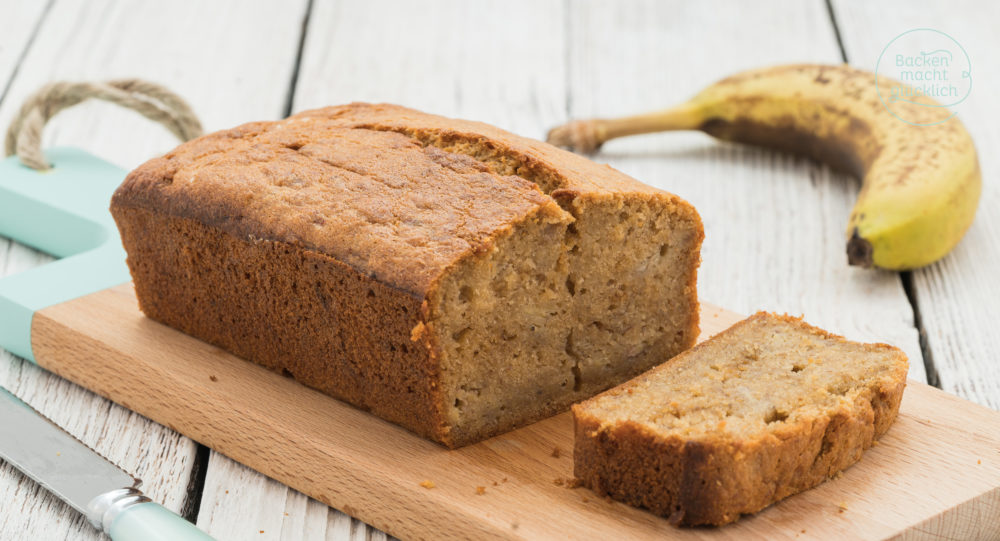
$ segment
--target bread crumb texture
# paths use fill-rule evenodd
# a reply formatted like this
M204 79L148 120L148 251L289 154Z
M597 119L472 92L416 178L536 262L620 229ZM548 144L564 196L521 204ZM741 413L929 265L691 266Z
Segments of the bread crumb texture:
M741 514L756 512L776 501L819 484L859 460L863 453L896 419L908 368L906 355L890 345L856 343L811 326L797 318L760 312L637 378L573 407L575 422L574 474L596 492L659 513L678 525L723 524L737 520Z

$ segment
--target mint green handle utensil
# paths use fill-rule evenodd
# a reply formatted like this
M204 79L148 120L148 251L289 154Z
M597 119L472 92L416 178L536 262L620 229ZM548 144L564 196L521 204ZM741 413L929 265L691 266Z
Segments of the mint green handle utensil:
M0 459L21 472L86 517L91 526L110 534L117 541L187 539L204 540L211 539L181 517L150 501L139 488L142 482L75 438L0 386Z
M112 522L107 532L113 541L209 541L213 539L194 525L178 515L154 502L146 502L125 508Z
M124 170L77 149L57 148L45 152L53 169L41 172L22 165L15 155L0 161L0 234L62 259L21 273L0 278L0 346L21 357L34 361L31 342L31 324L34 313L42 309L117 285L128 282L130 278L117 228L108 209L113 192L125 177Z

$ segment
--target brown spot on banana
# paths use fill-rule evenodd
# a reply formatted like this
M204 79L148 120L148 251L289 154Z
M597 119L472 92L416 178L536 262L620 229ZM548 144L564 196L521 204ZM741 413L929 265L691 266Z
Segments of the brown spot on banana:
M838 171L859 176L864 170L864 160L856 151L850 141L842 138L820 138L812 131L804 130L790 117L775 119L773 123L766 123L755 122L749 119L736 119L731 121L718 118L709 119L699 128L704 132L722 140L759 146L805 156L826 164Z
M871 268L873 265L873 247L871 243L858 235L857 227L848 241L847 248L848 261L850 265Z
M734 75L704 89L690 101L670 110L624 118L585 120L552 129L549 142L576 150L595 151L606 141L616 137L669 130L701 130L720 139L766 147L807 156L862 179L862 188L848 224L847 261L853 265L899 269L916 268L942 258L961 239L974 217L981 188L978 160L970 136L956 117L934 126L915 126L901 121L888 111L878 95L877 84L884 94L891 81L848 66L795 65L758 69ZM904 109L908 116L922 120L945 118L952 114L927 97L893 105Z

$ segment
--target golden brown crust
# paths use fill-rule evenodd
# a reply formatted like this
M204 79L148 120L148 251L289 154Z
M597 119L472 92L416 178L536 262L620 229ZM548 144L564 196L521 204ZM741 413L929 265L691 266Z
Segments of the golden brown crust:
M438 367L422 337L412 336L423 317L421 299L368 277L326 255L271 241L246 242L192 219L177 218L144 209L122 208L115 210L141 309L146 315L252 361L292 377L327 394L346 401L430 439L445 441L447 436L439 406Z
M303 112L296 116L328 119L339 126L403 133L434 146L475 155L479 160L505 162L509 167L503 173L517 175L537 183L543 191L556 196L560 191L600 196L620 196L624 194L653 194L680 201L679 197L644 184L606 165L597 163L551 145L510 133L485 123L442 117L391 104L352 103L347 105L327 107Z
M892 357L891 377L884 377L856 397L851 406L837 408L827 414L803 419L746 439L734 438L720 433L715 437L684 438L674 434L666 435L643 423L632 421L607 423L587 407L589 401L573 406L575 424L574 474L587 486L599 493L669 518L676 525L721 525L737 520L741 514L754 513L786 497L815 486L858 461L865 450L890 427L897 415L905 384L906 358L901 351L885 344L856 344L861 347L887 351ZM727 333L761 317L770 317L826 338L847 343L844 338L808 325L799 318L759 313L722 332ZM654 377L659 368L594 398L626 392L641 380ZM677 357L695 354L707 341Z
M496 174L472 158L427 147L402 134L339 125L326 117L295 117L279 122L250 124L190 141L134 170L113 197L114 207L152 208L173 216L193 219L238 237L273 240L324 253L368 275L417 295L426 295L437 277L454 261L492 246L496 233L543 207L559 214L559 208L533 184L517 176Z
M696 269L703 227L695 209L678 197L642 184L617 171L540 142L522 138L481 123L447 119L392 105L354 104L305 112L279 122L256 122L201 137L135 169L115 193L111 209L121 231L141 307L147 315L365 409L450 447L473 442L453 439L444 417L440 379L441 337L432 332L430 305L442 277L459 263L487 252L518 223L539 216L566 223L582 200L637 200L653 202L693 231L691 266L681 275L686 286L677 306L689 309L686 337L697 337ZM488 429L469 436L480 439L496 434Z

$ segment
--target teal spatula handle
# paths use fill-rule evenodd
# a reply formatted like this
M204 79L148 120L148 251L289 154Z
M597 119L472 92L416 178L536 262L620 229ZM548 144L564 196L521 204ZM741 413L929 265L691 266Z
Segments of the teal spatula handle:
M145 502L127 508L120 512L112 522L107 532L113 541L210 541L214 539L180 516L154 502Z

